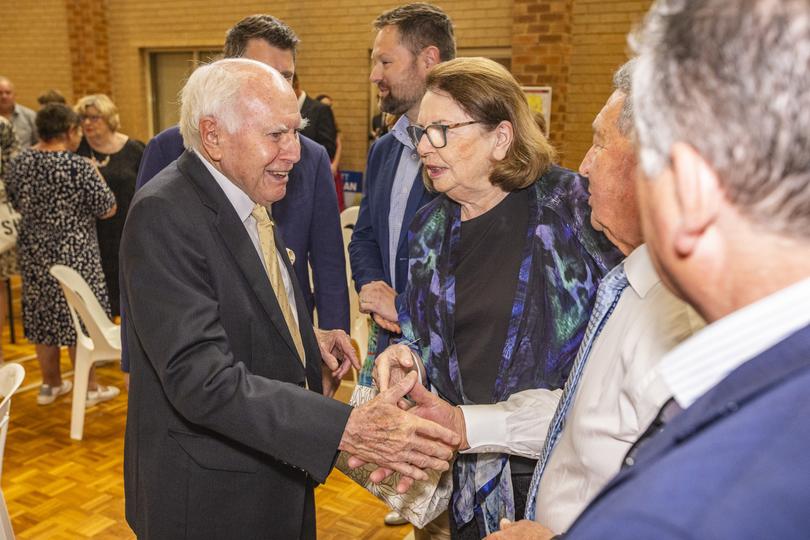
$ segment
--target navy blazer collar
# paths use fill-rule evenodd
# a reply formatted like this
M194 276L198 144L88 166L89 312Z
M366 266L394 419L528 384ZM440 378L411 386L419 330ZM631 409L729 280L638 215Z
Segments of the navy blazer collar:
M697 435L708 426L736 412L754 399L768 392L786 380L794 377L800 372L810 369L810 326L806 326L754 358L741 365L691 406L677 416L646 444L641 447L632 466L622 469L606 486L579 517L577 521L581 519L615 488L651 466L675 448Z

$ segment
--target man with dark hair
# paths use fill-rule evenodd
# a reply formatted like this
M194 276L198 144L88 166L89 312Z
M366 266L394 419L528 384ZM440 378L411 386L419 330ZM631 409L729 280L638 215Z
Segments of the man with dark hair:
M50 103L66 103L66 99L62 93L58 90L54 89L49 89L38 96L37 100L41 107L43 107Z
M411 122L416 122L428 72L434 65L455 58L455 41L452 21L439 7L423 3L413 3L395 8L380 15L372 24L378 32L373 47L371 81L379 88L379 103L381 112L401 116L390 132L378 139L370 150L367 162L364 193L349 249L352 274L359 297L360 311L371 314L379 327L376 337L376 351L384 351L392 336L399 333L395 297L404 290L407 279L407 230L416 211L433 198L421 181L421 161L406 131ZM386 518L386 523L399 524L405 521L392 511ZM369 375L361 375L361 381L370 384ZM370 350L369 363L373 363L374 351ZM362 371L370 375L370 367Z
M296 94L302 116L307 121L307 125L300 132L323 146L329 155L330 161L334 158L337 148L337 130L333 112L331 107L311 97L301 88L299 79L296 73L293 78L293 88Z
M295 61L299 39L293 30L279 19L267 14L256 14L244 18L231 28L227 33L223 53L225 58L253 57L256 49L264 43L280 51L288 51L292 53L292 60ZM294 74L294 69L285 69L280 72L284 78L291 82ZM271 62L264 62L271 66Z
M418 3L398 7L382 14L374 22L377 33L372 54L373 67L369 80L378 86L381 112L401 116L390 132L376 141L370 150L367 164L365 194L361 204L349 249L353 278L359 294L360 311L372 314L375 321L381 328L376 340L378 352L385 349L392 334L399 332L395 302L396 295L405 289L407 268L407 229L416 211L433 198L421 181L421 162L405 129L417 118L428 72L438 63L452 59L456 55L452 21L439 7Z
M373 24L375 30L380 31L389 26L397 27L401 37L401 42L414 56L418 56L426 47L435 46L438 50L441 61L447 61L456 57L456 46L452 22L446 14L438 7L427 3L413 3L400 6L384 13L377 17Z
M806 0L657 0L634 41L639 55L633 74L633 103L639 163L636 186L645 241L663 282L707 320L708 326L669 352L650 374L670 396L655 420L626 456L622 469L593 500L565 535L565 539L806 539L810 530L810 421L810 178L810 5ZM491 536L491 540L547 538L549 533L531 535L524 521Z
M301 159L291 171L286 196L272 205L273 217L287 246L294 254L293 266L310 316L316 308L319 328L349 330L349 312L348 291L345 274L345 264L337 201L328 155L320 145L305 137L301 137ZM224 49L226 57L244 57L267 64L279 71L285 79L291 82L295 71L296 47L299 41L292 29L281 21L269 15L252 15L241 20L227 32ZM136 189L141 187L183 152L182 140L178 127L174 126L157 135L147 145L139 170ZM311 266L314 291L310 288L309 266Z

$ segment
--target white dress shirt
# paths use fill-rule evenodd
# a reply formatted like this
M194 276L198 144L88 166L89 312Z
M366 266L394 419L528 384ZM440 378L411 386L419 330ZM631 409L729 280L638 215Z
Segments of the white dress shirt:
M239 188L202 156L195 152L222 190L233 207L246 230L249 236L263 267L267 273L267 269L259 241L257 224L251 213L256 204ZM288 270L277 248L276 253L279 263L279 267L291 310L297 324L299 324L294 292Z
M403 223L408 200L421 164L420 159L405 129L411 124L406 115L402 115L392 128L391 133L403 146L391 189L389 214L388 218L389 226L389 264L391 279L391 286L396 290L396 258L399 241L403 226L407 227L410 225Z
M716 385L732 371L744 363L777 344L793 333L810 324L810 277L743 308L713 323L703 331L671 351L658 366L658 371L678 404L685 409Z
M595 341L566 420L565 427L547 465L540 484L537 499L537 520L557 533L564 532L598 492L619 470L625 454L653 420L661 407L672 396L654 369L667 352L701 328L704 323L694 310L665 288L652 265L646 246L642 244L625 259L625 268L629 283L601 333Z

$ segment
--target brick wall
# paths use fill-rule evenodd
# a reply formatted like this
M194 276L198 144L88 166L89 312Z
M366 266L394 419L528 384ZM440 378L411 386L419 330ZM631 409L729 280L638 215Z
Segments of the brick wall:
M512 38L512 72L522 85L552 86L551 122L549 128L550 141L564 154L564 129L566 118L566 104L564 99L567 94L569 63L571 52L571 25L573 0L514 0L514 22Z
M565 165L576 168L592 142L591 123L612 91L612 73L628 59L627 33L640 21L651 4L651 0L632 1L622 0L577 0L573 6L572 45L566 101L567 112L564 129L565 137Z
M513 37L513 73L525 84L553 86L550 141L560 150L561 164L575 169L591 144L591 124L611 92L612 73L627 59L626 37L635 22L640 21L652 0L631 1L623 0L514 0L515 30Z
M37 96L47 89L55 88L62 92L69 100L73 99L66 7L65 0L41 0L34 2L8 2L2 7L0 39L0 74L9 78L15 84L18 102L35 110L38 110Z
M122 0L107 0L113 93L121 111L123 129L142 139L149 138L148 125L147 81L144 74L145 60L141 50L148 48L167 48L188 46L221 47L225 33L232 24L248 14L269 12L291 25L302 40L297 60L297 69L303 88L311 95L326 93L335 99L334 108L344 144L342 168L363 171L368 144L368 122L370 106L369 55L374 36L370 23L378 14L400 4L396 1L331 0L327 2L307 0L274 2L271 9L266 2L206 2L183 0L141 0L137 2ZM512 22L511 3L503 0L450 0L438 4L454 18L459 46L476 48L493 47L509 47Z
M302 39L297 66L303 87L311 94L328 93L335 99L335 113L343 134L344 148L343 168L362 170L365 161L371 88L368 82L369 53L374 37L370 22L383 10L399 5L400 1L366 0L280 0L269 6L267 2L240 0L219 3L209 0L46 0L16 3L14 9L4 11L0 44L3 55L0 72L16 82L20 102L32 107L39 92L55 86L73 100L86 92L107 91L120 107L123 131L144 141L150 137L145 49L190 47L220 48L227 28L247 14L269 11L291 25ZM650 5L648 0L447 0L437 3L453 17L460 49L511 49L513 72L522 83L553 86L551 138L561 153L563 164L576 168L590 141L590 124L610 92L610 74L626 57L626 33Z
M88 94L102 93L110 95L115 100L112 90L110 72L110 58L108 44L110 37L107 31L107 20L104 0L67 0L66 5L69 43L72 72L73 92L77 99Z

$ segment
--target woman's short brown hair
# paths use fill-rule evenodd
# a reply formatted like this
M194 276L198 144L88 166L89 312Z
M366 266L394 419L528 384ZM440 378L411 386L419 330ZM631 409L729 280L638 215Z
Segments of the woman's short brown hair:
M117 131L120 126L120 120L117 107L111 99L105 94L93 94L81 97L73 109L81 116L85 114L88 107L92 107L96 108L111 131Z
M495 163L489 179L492 184L508 192L527 187L536 181L548 168L556 157L556 152L537 125L524 93L515 79L503 66L489 59L477 57L473 58L460 58L439 64L429 72L426 83L427 90L447 94L473 119L493 129L503 121L509 121L513 125L514 139L504 159ZM426 179L427 186L432 189L431 183Z
M70 129L79 125L79 119L77 113L66 104L58 103L48 103L36 115L35 122L40 140L47 142L53 140L67 133Z

